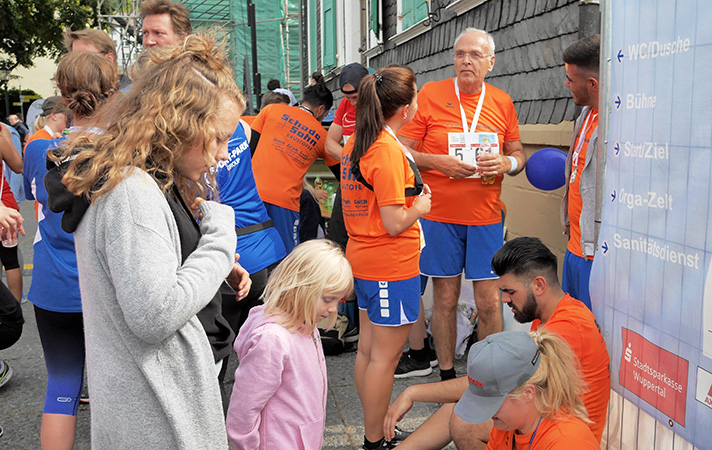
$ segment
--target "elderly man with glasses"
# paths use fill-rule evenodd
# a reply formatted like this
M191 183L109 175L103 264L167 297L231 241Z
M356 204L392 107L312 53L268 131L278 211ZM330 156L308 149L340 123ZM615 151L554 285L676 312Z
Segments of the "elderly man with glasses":
M517 116L511 98L503 91L483 81L495 65L494 41L487 32L469 27L457 37L454 44L455 77L425 84L418 95L419 109L413 121L400 130L399 138L412 152L425 181L432 188L432 209L422 222L426 245L421 253L420 268L422 274L433 278L434 300L432 328L442 380L455 378L453 363L456 334L456 312L463 269L467 280L472 280L479 318L478 337L482 339L488 335L503 330L496 276L489 267L492 256L503 244L502 218L500 197L503 174L515 175L524 169L526 158L520 139Z

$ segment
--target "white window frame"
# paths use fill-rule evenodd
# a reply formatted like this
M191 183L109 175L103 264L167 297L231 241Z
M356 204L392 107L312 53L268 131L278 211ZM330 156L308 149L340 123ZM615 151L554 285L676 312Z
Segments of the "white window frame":
M458 16L486 2L488 0L457 0L447 6L446 5L446 9L453 11Z

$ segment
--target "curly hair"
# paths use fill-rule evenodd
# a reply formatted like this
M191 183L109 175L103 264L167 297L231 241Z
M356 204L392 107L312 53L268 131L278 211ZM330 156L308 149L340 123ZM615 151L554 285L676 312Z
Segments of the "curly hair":
M55 77L55 81L61 93L67 108L79 117L89 117L117 91L118 79L116 64L105 57L87 52L80 51L67 54L60 60Z
M83 136L71 142L57 159L74 158L62 180L69 191L78 196L85 196L93 202L99 197L109 192L131 173L126 168L139 168L151 174L165 193L175 183L187 199L214 189L215 183L211 176L193 184L176 172L176 164L194 145L206 145L216 139L227 140L229 136L219 136L220 125L230 118L220 116L225 99L235 104L238 115L232 119L237 120L245 105L244 97L232 78L232 73L223 47L217 45L213 37L198 34L189 36L177 46L152 49L146 52L137 70L132 71L133 86L126 95L117 96L104 108L97 124L105 126L105 133L91 136ZM204 150L204 157L209 166L215 166L215 159Z

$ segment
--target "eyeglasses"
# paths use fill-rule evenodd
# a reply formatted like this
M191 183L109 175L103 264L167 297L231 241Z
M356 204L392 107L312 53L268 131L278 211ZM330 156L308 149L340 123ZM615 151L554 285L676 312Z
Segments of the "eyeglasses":
M486 58L490 58L494 55L485 55L475 52L468 52L458 51L454 53L454 55L455 59L462 60L464 60L467 56L471 60L481 60Z

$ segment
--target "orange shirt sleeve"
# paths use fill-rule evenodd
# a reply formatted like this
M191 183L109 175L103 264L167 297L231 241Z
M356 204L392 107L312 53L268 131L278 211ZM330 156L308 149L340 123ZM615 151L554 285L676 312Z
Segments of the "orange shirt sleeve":
M257 132L262 133L263 128L269 114L272 109L272 105L268 105L267 107L263 108L257 116L253 120L251 124L250 122L250 127Z

